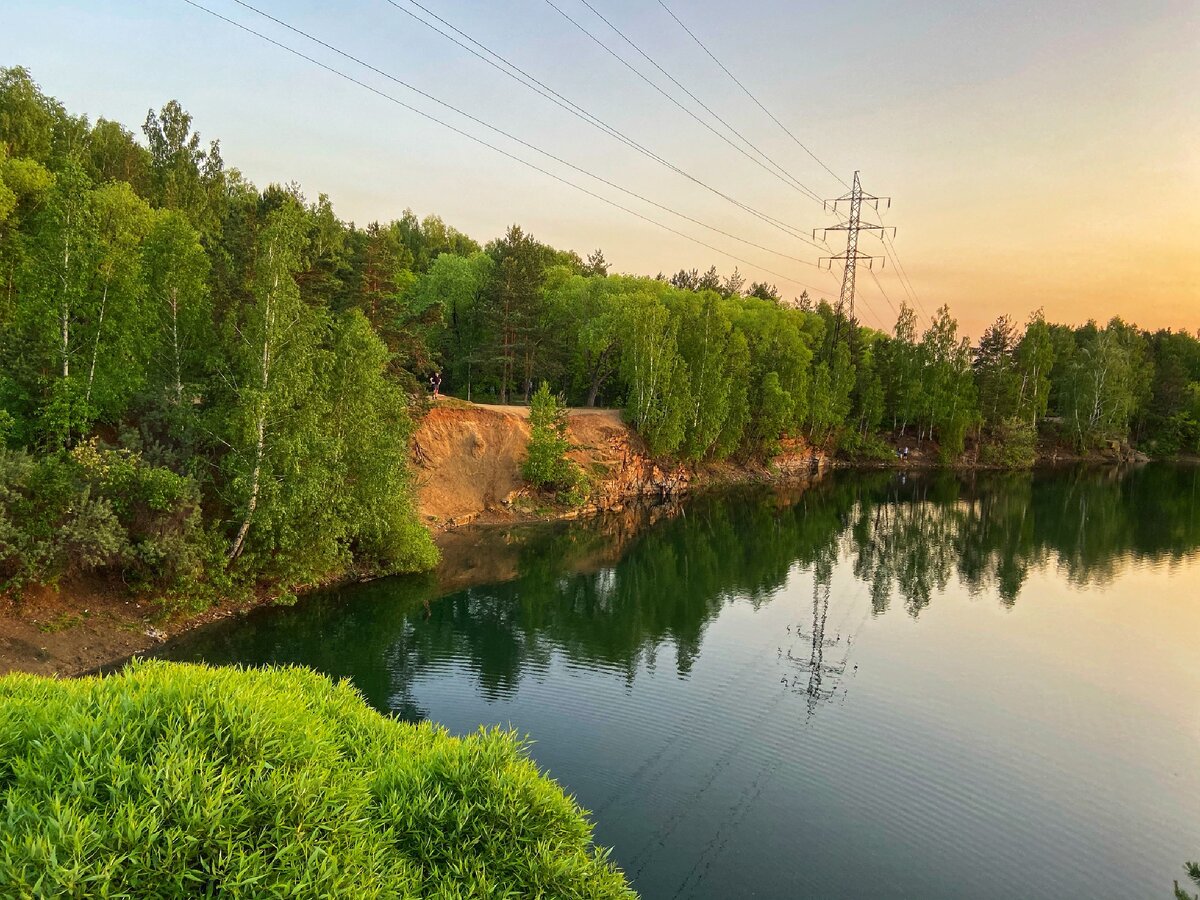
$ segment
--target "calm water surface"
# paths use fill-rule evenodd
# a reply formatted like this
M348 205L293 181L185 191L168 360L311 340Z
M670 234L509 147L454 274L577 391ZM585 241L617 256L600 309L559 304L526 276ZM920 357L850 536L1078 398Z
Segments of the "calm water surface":
M845 473L797 493L744 493L700 499L652 524L645 512L584 523L461 536L446 562L458 582L396 579L348 589L198 634L167 651L175 658L222 663L302 663L355 682L374 706L408 719L431 718L459 734L497 723L530 735L536 761L595 813L598 835L646 898L1167 898L1185 860L1200 855L1200 468L1155 466L1124 474L1093 470L971 477Z

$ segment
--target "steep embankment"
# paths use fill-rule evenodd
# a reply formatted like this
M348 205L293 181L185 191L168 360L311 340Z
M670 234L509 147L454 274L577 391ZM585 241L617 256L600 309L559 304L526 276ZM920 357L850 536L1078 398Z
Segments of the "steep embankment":
M445 399L433 407L422 420L413 438L413 462L418 484L420 512L426 524L437 530L474 521L503 521L527 515L535 502L520 472L530 434L528 408L515 406L486 406ZM610 508L623 499L674 489L681 473L665 470L649 458L642 440L621 419L619 411L606 409L571 409L568 419L568 438L576 449L570 454L595 483L595 507Z
M421 517L435 532L470 522L499 522L522 518L547 518L550 513L526 484L520 472L530 433L528 408L516 406L484 406L447 398L434 405L420 423L412 443ZM570 455L593 480L592 501L582 512L616 509L637 498L658 498L685 492L691 484L774 479L807 475L828 461L802 442L791 442L768 468L721 463L694 467L652 459L639 435L623 421L619 411L608 409L571 409L568 416L568 437L574 448Z

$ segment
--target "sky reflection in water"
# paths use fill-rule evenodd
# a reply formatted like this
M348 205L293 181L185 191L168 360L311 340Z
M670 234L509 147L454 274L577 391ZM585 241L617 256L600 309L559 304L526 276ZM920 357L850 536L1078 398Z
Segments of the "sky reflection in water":
M1200 857L1200 468L1154 465L1126 473L1083 469L975 476L844 473L802 491L699 498L674 517L642 510L594 521L457 536L441 579L396 579L350 588L192 636L167 650L175 658L254 664L296 662L353 680L375 706L407 718L433 718L457 733L500 723L532 736L534 758L596 814L598 834L646 897L1167 897L1185 859Z

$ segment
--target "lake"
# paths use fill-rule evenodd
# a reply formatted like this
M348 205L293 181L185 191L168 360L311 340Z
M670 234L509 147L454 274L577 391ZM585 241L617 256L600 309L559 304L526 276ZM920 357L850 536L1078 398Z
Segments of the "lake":
M392 578L331 592L189 635L165 651L171 658L220 663L300 663L353 681L375 707L409 720L429 718L460 734L498 723L532 738L531 756L596 816L596 834L646 898L1166 898L1186 859L1200 859L1200 467L1154 464L1132 470L1072 469L1000 474L837 472L806 488L705 495L674 509L635 510L594 520L453 535L441 578Z

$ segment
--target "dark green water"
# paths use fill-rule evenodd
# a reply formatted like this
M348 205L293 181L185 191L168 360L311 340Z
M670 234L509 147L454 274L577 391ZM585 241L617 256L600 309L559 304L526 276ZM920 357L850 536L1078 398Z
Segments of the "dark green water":
M223 663L302 663L353 681L376 707L409 719L432 718L458 734L501 723L533 737L532 756L596 815L598 833L645 897L998 898L1167 898L1185 860L1200 856L1200 468L1152 465L1126 474L1095 470L957 477L845 472L798 494L743 493L699 499L653 525L645 515L463 537L446 562L457 577L479 583L457 589L401 578L343 590L200 633L167 651L174 658Z

